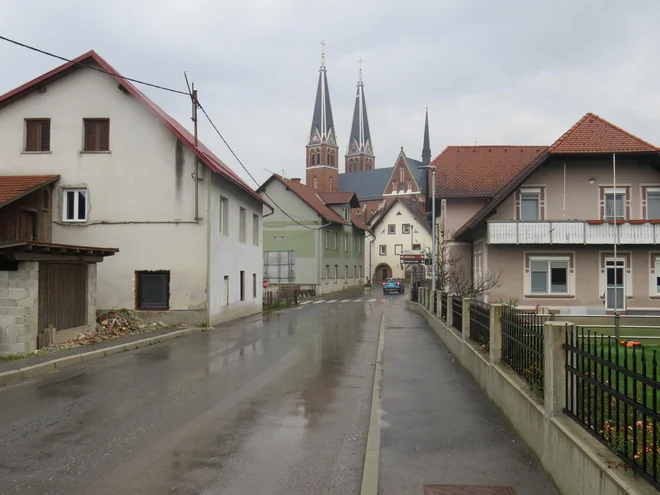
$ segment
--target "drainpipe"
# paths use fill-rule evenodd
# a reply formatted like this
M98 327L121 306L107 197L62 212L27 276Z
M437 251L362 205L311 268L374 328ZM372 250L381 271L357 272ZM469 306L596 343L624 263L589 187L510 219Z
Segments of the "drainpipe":
M373 245L375 241L375 236L371 233L367 234L372 237L374 238L370 241L369 256L369 273L370 283L373 288L373 282L372 261L372 257Z

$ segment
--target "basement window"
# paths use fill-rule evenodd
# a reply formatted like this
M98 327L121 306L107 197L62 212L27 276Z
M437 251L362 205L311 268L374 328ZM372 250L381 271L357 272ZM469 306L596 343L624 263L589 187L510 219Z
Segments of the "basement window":
M136 309L141 310L169 310L170 284L170 271L136 271Z

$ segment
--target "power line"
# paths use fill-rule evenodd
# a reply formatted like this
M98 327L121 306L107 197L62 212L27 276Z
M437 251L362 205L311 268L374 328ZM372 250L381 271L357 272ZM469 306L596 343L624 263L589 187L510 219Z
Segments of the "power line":
M219 130L202 105L198 104L200 109L216 132L234 157L243 169L259 188L259 183L245 166L225 139ZM329 223L320 227L314 228L308 226L298 221L280 207L264 190L263 193L272 203L276 207L286 216L297 224L309 230L322 230L325 226L329 225Z
M110 75L124 80L173 93L190 96L188 92L175 89L135 79L127 77L99 68L87 65L38 48L16 41L0 35L0 39L21 47L76 65Z

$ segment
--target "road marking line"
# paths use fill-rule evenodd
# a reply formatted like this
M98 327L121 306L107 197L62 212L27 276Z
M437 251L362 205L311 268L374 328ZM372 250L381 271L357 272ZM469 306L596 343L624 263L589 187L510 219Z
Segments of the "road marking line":
M365 300L363 299L357 299L353 302L362 302Z
M350 300L351 299L347 299L339 301L342 303L349 302Z
M317 304L325 302L325 300L317 300L319 301L314 301L314 304Z
M305 305L310 303L313 301L305 301L300 303L301 305Z
M327 303L333 303L338 301L336 300L331 300L327 301Z
M377 300L375 299L369 299L368 302L374 302Z
M363 473L361 489L361 495L377 495L378 491L378 478L380 445L381 411L381 401L383 382L383 367L384 345L386 311L384 311L381 320L375 373L372 394L372 399Z

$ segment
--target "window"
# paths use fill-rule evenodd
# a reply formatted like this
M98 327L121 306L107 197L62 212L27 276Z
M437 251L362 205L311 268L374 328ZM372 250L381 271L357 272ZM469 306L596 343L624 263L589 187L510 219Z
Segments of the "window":
M220 210L219 214L220 226L220 232L225 235L229 235L229 209L228 198L221 196L220 199Z
M412 250L421 250L421 244L412 244Z
M660 219L660 188L656 189L655 188L647 190L646 201L646 205L647 219Z
M253 274L253 298L256 298L257 296L257 273Z
M337 283L338 279L338 265L334 265L334 282Z
M345 283L349 282L348 281L348 265L345 265L344 282Z
M357 265L354 265L354 278L357 278L358 276Z
M63 189L63 220L67 222L83 222L87 220L87 189Z
M407 182L407 191L410 192L412 191L412 183L409 179Z
M109 119L84 119L84 152L105 152L109 151Z
M51 202L50 191L49 189L44 189L43 192L43 203L42 207L43 211L49 211Z
M387 246L385 245L380 245L379 248L379 253L381 256L385 256L387 253Z
M27 152L50 152L50 119L26 119L25 122L26 129L25 150Z
M318 188L318 181L316 176L313 176L313 189L317 190Z
M360 264L359 268L359 272L360 276L361 279L363 276L363 268Z
M610 258L605 260L606 276L605 308L608 310L625 310L626 291L625 270L626 263L625 259L616 259Z
M228 307L229 303L229 276L225 275L223 283L224 283L224 295L223 293L224 298L223 305Z
M332 192L333 190L333 182L334 180L332 176L330 176L329 179L329 191Z
M343 209L343 214L342 216L344 220L348 221L350 218L349 213L349 209L345 207Z
M405 234L410 234L411 229L411 225L409 224L403 224L402 227L402 233Z
M626 217L625 212L625 194L624 190L607 190L605 193L605 220L625 220Z
M405 173L403 167L400 167L399 172L399 182L401 183L402 187L405 179Z
M338 251L339 249L339 233L337 232L335 232L334 241L334 249Z
M533 221L540 220L540 190L523 189L520 193L520 220L527 221Z
M324 241L325 249L328 249L329 247L329 233L328 231L324 231L325 236L324 237Z
M141 310L169 310L169 301L170 271L136 271L136 309Z
M656 295L660 296L660 256L655 257L655 274L654 272L655 278L655 295Z
M345 252L348 252L349 250L349 235L347 234L345 234L345 243L344 249L345 247Z
M357 239L358 245L358 253L362 253L362 238L358 237Z
M242 207L240 207L239 218L239 242L244 243L246 242L246 209Z
M531 259L530 262L531 281L530 285L532 294L568 294L568 280L569 260Z
M325 277L326 285L329 281L329 265L325 265Z
M389 235L397 233L396 232L396 228L395 224L389 224L388 227L388 233Z
M240 271L240 300L243 301L245 300L245 271Z
M403 245L399 244L397 244L394 246L395 250L394 254L396 255L400 255L403 248Z
M259 245L259 217L257 214L253 214L253 244L257 246Z

